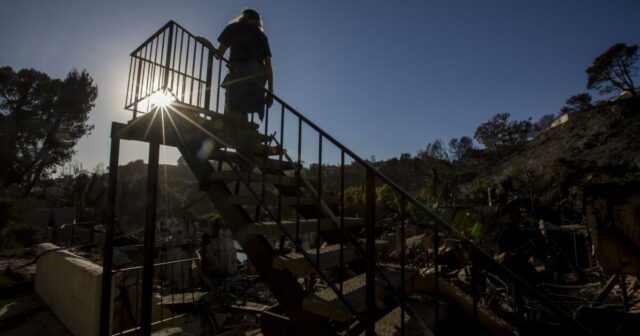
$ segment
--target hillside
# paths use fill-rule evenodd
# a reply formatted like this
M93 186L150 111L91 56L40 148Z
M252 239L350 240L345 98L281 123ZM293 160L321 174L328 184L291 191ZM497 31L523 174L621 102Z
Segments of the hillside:
M640 103L628 101L611 103L573 114L566 123L547 130L533 139L520 150L490 165L486 169L479 171L479 177L496 182L509 177L518 180L527 180L532 186L538 196L547 201L555 201L556 196L565 197L573 187L589 182L619 181L640 178L640 142L637 137L640 133Z

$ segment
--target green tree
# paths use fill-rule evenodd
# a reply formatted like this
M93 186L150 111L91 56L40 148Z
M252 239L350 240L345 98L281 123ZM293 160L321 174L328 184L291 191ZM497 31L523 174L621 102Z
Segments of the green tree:
M628 46L623 43L617 43L612 46L606 51L595 59L592 64L586 71L588 77L587 86L588 89L594 89L598 90L600 94L608 94L616 90L625 91L629 91L636 100L638 97L633 79L637 74L638 68L636 64L638 60L638 45Z
M93 126L86 123L97 96L97 88L87 72L70 71L64 80L54 79L43 73L33 69L25 69L15 72L10 66L0 67L0 136L3 141L0 151L0 188L5 191L9 190L27 195L39 181L56 167L70 160L75 152L74 148L78 140L83 136L89 134Z
M443 142L439 138L433 142L428 143L426 147L418 152L418 156L424 160L428 158L440 160L448 160L449 158L446 147Z
M376 211L379 216L383 216L391 214L400 214L400 206L399 201L394 192L392 188L389 185L385 184L380 187L376 187Z
M461 161L464 157L473 147L473 141L470 137L464 136L460 138L452 138L449 142L449 153L453 161L454 160Z
M350 214L360 217L364 210L364 194L361 188L357 187L349 187L344 190L345 211Z
M533 130L533 126L530 120L520 121L509 121L510 113L500 113L495 115L489 120L481 124L476 130L474 137L477 141L486 147L486 149L492 152L502 152L509 151L522 145L531 138Z
M561 115L573 113L582 111L593 107L592 102L592 96L587 93L581 93L572 96L566 100L565 105L561 108L560 113Z
M546 114L541 117L536 123L534 127L536 133L539 133L547 129L555 120L556 119L555 115L551 114Z

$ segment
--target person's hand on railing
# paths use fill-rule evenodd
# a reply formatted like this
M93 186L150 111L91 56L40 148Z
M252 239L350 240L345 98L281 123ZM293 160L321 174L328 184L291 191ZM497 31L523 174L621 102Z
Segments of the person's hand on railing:
M195 40L199 42L212 51L213 51L215 59L221 59L225 52L228 47L223 44L222 43L218 49L215 48L211 42L207 39L201 36L197 36L196 35Z
M269 109L273 104L273 100L274 102L273 96L271 92L267 92L266 94L265 101L266 104Z

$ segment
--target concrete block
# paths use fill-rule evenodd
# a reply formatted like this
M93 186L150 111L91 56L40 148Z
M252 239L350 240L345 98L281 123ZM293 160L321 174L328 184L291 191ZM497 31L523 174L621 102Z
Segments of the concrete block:
M36 251L40 256L37 263L35 286L35 291L51 309L65 326L76 336L93 335L98 335L101 295L102 267L66 251L54 251L58 246L48 243L37 245Z

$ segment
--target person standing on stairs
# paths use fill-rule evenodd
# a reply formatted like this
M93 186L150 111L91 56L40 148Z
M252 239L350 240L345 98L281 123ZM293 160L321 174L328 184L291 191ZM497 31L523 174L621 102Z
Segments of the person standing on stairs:
M219 59L223 57L227 49L230 49L229 62L227 66L229 70L221 85L225 90L225 114L238 122L239 127L245 126L248 122L248 117L257 112L260 119L264 119L265 106L270 107L273 102L273 74L271 62L271 52L268 39L263 30L263 25L259 13L252 9L245 9L225 27L217 39L220 44L219 48L215 49L210 42L198 36L197 39L215 51L215 57ZM238 138L237 151L251 157L251 139ZM241 165L240 170L248 170L246 163ZM269 93L265 93L264 87L267 83Z
M271 62L271 53L268 39L263 30L263 25L259 14L254 9L245 9L222 31L217 40L221 44L217 50L205 39L200 37L196 38L216 51L215 55L218 59L223 57L227 49L230 49L229 62L228 66L229 70L221 85L226 90L225 97L225 114L245 120L253 113L257 113L261 120L264 116L264 109L265 105L270 107L273 102L272 95L264 93L264 85L268 84L268 91L273 93L273 74Z

